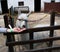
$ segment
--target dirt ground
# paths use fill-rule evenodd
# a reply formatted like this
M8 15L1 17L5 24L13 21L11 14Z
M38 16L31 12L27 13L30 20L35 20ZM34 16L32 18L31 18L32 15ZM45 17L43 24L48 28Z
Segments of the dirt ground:
M39 20L39 21L35 21L35 22L28 22L29 25L31 29L31 28L34 27L35 25L41 24L42 25L42 24L50 24L50 14L47 14L47 13L32 13L29 17L28 19L30 19L30 20ZM6 43L6 36L3 35L3 34L0 34L0 52L7 52L8 50L5 44ZM4 27L4 19L3 19L3 15L0 15L0 26ZM60 25L60 16L55 16L55 22L56 22L56 25ZM53 45L57 45L58 46L60 45L60 41L54 41L54 44ZM56 30L56 36L60 36L59 32L60 33L60 30ZM39 20L40 19L43 18L42 20ZM38 49L40 46L38 46ZM46 15L46 17L44 17ZM44 17L44 18L43 17Z

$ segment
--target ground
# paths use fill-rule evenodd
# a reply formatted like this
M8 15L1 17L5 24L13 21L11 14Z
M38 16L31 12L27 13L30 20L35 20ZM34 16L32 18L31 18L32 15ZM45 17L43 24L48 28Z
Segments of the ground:
M32 28L34 26L38 24L50 24L50 14L46 13L32 13L29 17L28 19L34 20L38 20L43 17L47 14L47 16L41 20L39 21L33 22L29 22L29 26ZM7 52L8 49L7 48L5 44L6 40L6 36L5 36L2 34L0 34L0 52ZM3 16L5 15L0 15L0 26L4 27L4 21ZM55 20L58 26L59 24L60 26L60 16L55 16ZM59 46L60 45L60 41L55 41L53 45L55 45ZM59 35L60 31L60 30L56 30L56 36L60 36L60 33ZM40 47L39 45L38 49Z

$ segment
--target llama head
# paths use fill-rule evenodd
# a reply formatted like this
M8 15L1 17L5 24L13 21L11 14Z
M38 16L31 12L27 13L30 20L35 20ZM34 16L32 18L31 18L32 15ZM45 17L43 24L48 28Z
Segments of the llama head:
M16 22L16 26L21 28L26 27L26 22L24 20L27 20L27 15L22 13L23 14L21 14L18 16L18 20ZM19 20L19 19L23 19L23 20Z

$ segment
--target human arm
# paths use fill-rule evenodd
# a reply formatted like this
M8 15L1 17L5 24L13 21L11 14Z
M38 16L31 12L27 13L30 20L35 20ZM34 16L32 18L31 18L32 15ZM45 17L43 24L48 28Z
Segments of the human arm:
M7 28L0 28L0 32L7 32Z
M22 29L14 27L12 30L12 31L10 30L12 29L6 28L0 28L0 32L16 32L21 32L25 30L25 28L22 28Z

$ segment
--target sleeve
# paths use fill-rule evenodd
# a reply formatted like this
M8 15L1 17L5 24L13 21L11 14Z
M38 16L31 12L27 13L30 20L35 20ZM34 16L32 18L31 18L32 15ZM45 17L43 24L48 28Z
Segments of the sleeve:
M0 28L0 32L7 32L7 28Z

